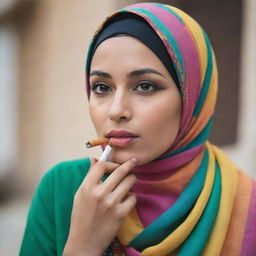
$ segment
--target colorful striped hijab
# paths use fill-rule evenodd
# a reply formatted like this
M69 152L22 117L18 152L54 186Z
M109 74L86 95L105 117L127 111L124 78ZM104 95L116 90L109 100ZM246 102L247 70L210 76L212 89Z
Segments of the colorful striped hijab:
M199 24L184 12L172 6L153 3L139 3L125 8L113 14L99 27L91 44L88 55L90 59L93 42L107 21L113 17L128 12L133 13L145 19L161 39L167 50L177 73L183 103L183 107L180 127L176 140L167 152L148 164L133 169L139 179L133 190L137 196L137 205L126 218L118 234L118 240L122 246L121 252L114 242L109 249L109 255L126 255L133 256L137 255L152 256L177 255L207 255L211 256L224 255L256 255L256 183L241 171L216 147L207 140L211 129L217 93L218 76L215 58L209 39ZM86 69L88 75L90 62L88 60Z

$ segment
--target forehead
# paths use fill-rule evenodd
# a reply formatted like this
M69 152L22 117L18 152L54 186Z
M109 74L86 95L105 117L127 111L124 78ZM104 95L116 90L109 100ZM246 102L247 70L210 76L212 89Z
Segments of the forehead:
M113 69L115 67L130 66L133 68L149 67L157 69L163 71L167 76L169 73L159 58L155 54L155 53L139 40L133 37L124 35L125 36L112 37L102 42L98 47L95 52L91 62L91 69L109 68Z

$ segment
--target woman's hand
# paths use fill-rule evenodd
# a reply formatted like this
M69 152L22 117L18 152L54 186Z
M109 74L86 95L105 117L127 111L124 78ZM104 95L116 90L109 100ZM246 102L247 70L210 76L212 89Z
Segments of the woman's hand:
M129 174L130 170L135 167L137 160L133 158L121 165L115 163L93 160L88 174L79 188L75 195L71 219L70 231L63 255L80 255L87 256L91 255L96 256L101 256L105 250L113 240L124 219L129 213L136 203L136 196L130 192L130 190L136 182L136 178L134 174ZM103 184L101 180L105 173L108 173L111 172L111 173Z

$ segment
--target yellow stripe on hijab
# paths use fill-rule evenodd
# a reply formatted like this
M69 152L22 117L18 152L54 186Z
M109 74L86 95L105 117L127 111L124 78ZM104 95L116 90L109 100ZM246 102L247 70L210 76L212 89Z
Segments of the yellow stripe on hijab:
M131 240L143 231L144 228L137 214L136 208L133 208L129 215L125 218L124 222L120 228L118 232L117 236L121 243L125 245L128 245Z
M222 189L221 194L220 205L216 221L208 242L204 251L203 256L214 256L220 255L225 239L229 224L232 212L233 205L237 190L239 178L238 168L215 146L211 146L213 150L220 167L221 175L221 187L226 189Z

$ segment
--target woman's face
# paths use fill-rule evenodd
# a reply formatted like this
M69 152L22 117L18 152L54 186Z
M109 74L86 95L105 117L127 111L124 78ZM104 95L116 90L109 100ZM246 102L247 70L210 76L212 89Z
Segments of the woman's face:
M151 161L165 152L174 141L178 132L181 114L182 104L181 97L176 85L164 65L150 49L138 40L129 36L121 36L107 39L100 44L95 53L92 60L89 79L91 92L89 102L89 109L92 121L96 129L98 136L102 136L112 138L113 149L108 158L117 163L123 163L134 156L138 158L138 165L142 165Z

